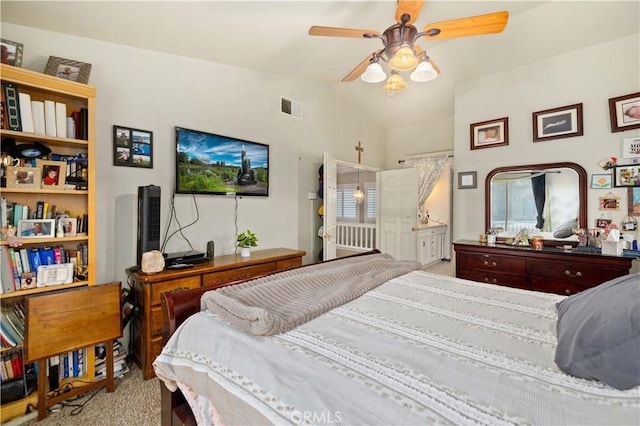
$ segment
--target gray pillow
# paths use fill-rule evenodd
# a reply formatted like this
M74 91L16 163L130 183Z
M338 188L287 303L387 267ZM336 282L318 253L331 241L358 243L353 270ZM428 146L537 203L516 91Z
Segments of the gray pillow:
M564 238L569 237L573 235L573 230L578 227L577 221L576 219L563 223L554 229L553 236L556 238Z
M615 388L623 390L640 385L640 272L617 278L567 298L557 303L558 316L557 329L557 345L555 361L561 370L576 377L599 380Z

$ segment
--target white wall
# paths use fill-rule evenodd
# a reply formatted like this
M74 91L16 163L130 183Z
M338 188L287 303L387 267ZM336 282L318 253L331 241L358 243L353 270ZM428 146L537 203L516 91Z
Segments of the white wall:
M308 192L317 192L318 172L324 150L339 159L354 160L356 142L361 141L365 149L363 164L381 168L385 163L385 135L379 125L334 92L332 87L228 66L3 23L1 37L24 43L23 68L42 72L50 55L91 63L92 67L89 83L97 88L96 132L97 156L97 282L116 280L126 282L125 268L136 263L137 186L152 184L162 186L162 238L169 220L171 195L173 191L175 151L175 125L270 144L270 194L268 198L246 197L238 199L237 218L240 230L251 228L259 237L259 248L288 247L307 251L306 263L318 257L313 252L313 240L317 231L314 221L319 201L308 201ZM183 231L195 249L205 251L207 241L214 240L217 255L234 252L234 230L235 200L228 197L197 196L199 222ZM153 131L154 169L142 169L112 166L112 128L114 124ZM196 220L195 202L190 195L178 195L175 200L177 216L183 226ZM280 113L280 96L301 102L303 117L298 119ZM175 236L166 247L167 253L189 249L187 242Z
M640 90L640 36L631 36L510 70L481 79L460 84L456 89L455 102L455 172L477 171L478 181L477 189L454 190L454 239L476 239L484 230L484 210L477 207L484 206L484 181L488 171L501 166L568 161L578 163L587 170L589 183L593 173L603 173L597 162L609 156L620 157L621 139L640 136L638 129L611 134L608 102L609 98L630 94ZM584 136L532 143L532 112L583 102ZM594 226L596 218L609 218L619 225L627 211L627 190L622 187L609 190L588 189L588 220L590 228ZM509 116L509 145L470 151L469 124ZM615 212L598 210L598 198L609 192L621 197L621 209Z

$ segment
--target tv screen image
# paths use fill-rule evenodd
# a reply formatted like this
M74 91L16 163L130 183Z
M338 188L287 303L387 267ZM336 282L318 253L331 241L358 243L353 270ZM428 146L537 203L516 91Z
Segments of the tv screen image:
M226 195L234 193L239 196L268 196L269 190L269 146L265 144L194 130L176 127L176 193L193 194Z

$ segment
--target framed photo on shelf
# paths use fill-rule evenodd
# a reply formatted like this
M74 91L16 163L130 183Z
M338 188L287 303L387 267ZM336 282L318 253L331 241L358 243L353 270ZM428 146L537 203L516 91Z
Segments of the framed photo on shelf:
M640 187L635 188L628 188L628 215L633 216L640 216Z
M7 188L39 189L40 187L41 170L36 167L28 167L8 166L7 171L6 182Z
M477 174L476 170L471 172L458 172L458 189L466 189L477 188Z
M113 127L113 162L114 166L121 166L145 168L153 168L153 132L150 131L115 125Z
M611 174L592 174L591 187L593 189L610 189L612 186L612 178Z
M555 139L566 138L583 135L583 103L571 105L535 112L532 114L533 124L533 142L537 142Z
M471 150L495 147L508 145L508 117L470 124L470 146Z
M77 219L75 218L63 217L59 219L61 221L64 235L64 237L73 237L77 236Z
M609 99L609 105L611 128L612 133L640 128L640 92L630 94L612 98Z
M86 84L88 83L91 69L91 64L63 58L52 56L50 56L44 71L44 74L52 75L61 78L68 80Z
M41 180L41 189L64 189L65 185L67 163L64 161L36 160L36 167L40 170Z
M640 187L640 165L621 165L614 167L614 173L615 177L614 184L615 187Z
M20 220L18 223L18 227L17 236L24 238L53 238L55 235L55 219L29 219L27 220Z
M5 39L0 39L1 59L2 63L18 67L22 67L23 48L23 44L15 42Z

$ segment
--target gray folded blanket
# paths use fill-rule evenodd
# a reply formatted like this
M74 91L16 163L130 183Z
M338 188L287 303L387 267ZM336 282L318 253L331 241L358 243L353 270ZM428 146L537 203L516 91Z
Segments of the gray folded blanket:
M350 301L393 278L418 269L423 265L417 261L405 261L397 260L386 254L378 253L369 255L340 259L331 262L319 263L278 273L237 285L225 287L205 293L201 299L201 308L214 312L223 320L244 331L256 335L265 336L284 333L334 308Z

